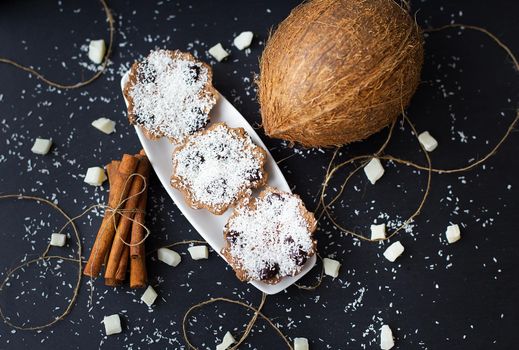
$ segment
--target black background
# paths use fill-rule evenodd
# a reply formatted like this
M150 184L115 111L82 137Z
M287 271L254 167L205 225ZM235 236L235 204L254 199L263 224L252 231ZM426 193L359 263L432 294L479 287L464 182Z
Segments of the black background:
M431 196L412 228L396 237L407 249L394 265L381 256L387 244L370 244L345 236L322 219L318 234L320 254L342 261L339 279L325 278L321 287L312 293L293 288L268 298L264 310L288 337L307 336L313 349L379 349L379 327L385 323L392 327L398 349L516 349L519 319L518 243L518 139L515 131L494 157L471 172L433 176ZM260 122L253 80L258 70L258 59L270 29L287 16L298 1L198 1L194 2L110 1L117 27L114 52L108 72L86 88L64 91L48 87L26 73L6 65L0 65L0 192L39 195L56 201L72 216L92 204L105 202L107 188L85 186L82 177L88 167L105 164L125 152L137 152L140 146L132 128L125 121L125 110L119 87L120 76L132 62L156 47L186 49L214 66L214 84L254 126ZM173 269L152 258L148 261L150 280L160 296L150 312L140 301L141 290L107 288L97 280L92 293L85 279L71 314L53 327L39 332L15 331L1 324L0 348L183 348L181 319L188 306L210 297L226 296L258 305L260 292L236 280L231 269L213 252L208 261L192 261L181 246L182 264ZM464 166L470 158L481 158L499 139L515 115L519 87L517 74L504 52L482 34L454 29L425 36L426 59L421 85L407 112L419 130L429 130L440 142L432 157L437 167ZM90 39L109 38L100 3L83 1L1 1L0 6L0 54L42 70L49 78L71 83L91 75L93 67L82 48ZM333 211L341 223L366 234L370 224L387 214L392 224L406 218L417 205L424 188L426 173L386 163L386 174L374 187L359 173ZM76 272L72 264L51 262L49 266L33 266L18 274L0 294L1 309L16 323L41 323L61 313L69 297ZM489 29L510 46L513 52L519 52L517 12L519 5L516 1L426 1L412 1L412 10L422 27L434 27L454 22L478 25ZM43 250L50 235L62 225L64 220L51 210L32 203L0 200L1 226L0 262L3 272ZM291 148L284 142L269 139L259 130L275 159L295 155L281 163L287 180L312 210L332 151ZM169 242L199 238L168 197L156 178L152 178L148 222L154 234L146 244L149 250ZM200 348L214 348L227 329L237 336L251 315L236 306L217 305L196 313L190 328L192 341ZM407 127L399 125L387 152L408 159L424 161ZM283 342L260 320L243 348L274 349L284 347ZM84 249L88 252L101 219L96 212L78 221ZM387 133L383 131L362 143L343 148L340 159L376 150ZM124 331L120 335L105 337L101 319L114 312L122 315ZM243 30L253 30L255 38L249 55L232 47L232 38ZM118 121L116 134L106 136L90 126L91 121L103 115ZM48 156L37 156L29 152L35 137L53 138L54 146ZM219 41L232 53L227 62L214 63L205 51ZM462 241L448 246L443 233L450 222L462 225ZM61 254L70 254L76 247L71 238ZM338 185L349 169L343 169L332 185ZM303 279L311 284L315 275ZM88 307L91 296L95 306Z

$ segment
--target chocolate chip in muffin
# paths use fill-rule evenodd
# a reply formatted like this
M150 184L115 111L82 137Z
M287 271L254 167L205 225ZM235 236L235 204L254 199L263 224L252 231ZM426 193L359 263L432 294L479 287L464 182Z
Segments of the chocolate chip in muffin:
M266 263L264 267L261 269L260 274L260 279L263 280L270 280L276 278L279 272L279 265L276 263Z

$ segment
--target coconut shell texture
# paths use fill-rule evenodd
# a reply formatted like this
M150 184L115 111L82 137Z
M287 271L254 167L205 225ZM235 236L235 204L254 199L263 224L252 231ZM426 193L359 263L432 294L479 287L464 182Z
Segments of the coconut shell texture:
M325 147L345 144L364 139L385 127L395 120L408 104L420 81L420 73L423 60L423 40L421 30L409 13L392 0L313 0L298 6L278 27L267 43L260 62L259 95L263 126L268 136L302 144L308 147Z

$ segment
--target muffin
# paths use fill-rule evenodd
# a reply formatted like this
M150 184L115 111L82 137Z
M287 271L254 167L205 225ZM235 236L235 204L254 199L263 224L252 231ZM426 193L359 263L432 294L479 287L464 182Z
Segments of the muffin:
M131 124L140 126L148 138L155 139L166 137L173 143L178 143L184 141L185 137L202 129L209 123L209 112L216 103L218 94L212 85L212 71L210 66L195 59L191 54L178 51L160 50L153 51L142 61L134 63L131 68L128 81L123 89L123 93L128 103L128 119Z
M226 244L222 252L226 259L234 269L238 278L243 281L257 280L270 284L278 283L283 277L297 275L307 261L316 251L316 242L313 237L316 226L316 221L313 214L307 210L299 196L268 187L256 198L244 199L235 209L224 229Z
M234 205L242 198L250 193L251 189L263 186L266 182L268 176L264 168L267 157L265 151L260 147L254 144L247 133L241 128L230 128L224 123L215 123L205 130L190 136L173 152L173 173L171 179L171 185L182 192L186 201L192 208L199 209L204 208L217 215L224 213L229 207Z

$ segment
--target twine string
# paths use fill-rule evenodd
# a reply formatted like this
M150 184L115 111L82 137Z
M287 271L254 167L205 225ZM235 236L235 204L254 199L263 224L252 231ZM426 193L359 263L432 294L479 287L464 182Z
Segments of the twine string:
M119 215L142 227L146 232L145 236L139 241L133 244L126 241L119 235L116 237L125 245L130 247L142 245L151 234L151 232L148 227L142 223L134 219L134 213L145 213L145 211L138 208L123 209L127 202L133 198L138 197L145 192L148 186L146 177L140 174L136 173L132 173L126 180L124 185L121 194L118 205L114 208L108 206L104 206L106 211L110 212L112 222L113 222L115 233L118 227L116 220L116 216ZM131 186L132 180L134 176L141 177L143 185L141 189L136 193L127 197L128 198L123 198L123 194L126 192L126 187ZM125 215L130 214L132 215Z

